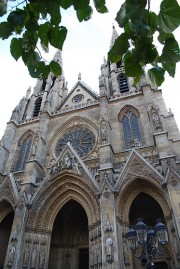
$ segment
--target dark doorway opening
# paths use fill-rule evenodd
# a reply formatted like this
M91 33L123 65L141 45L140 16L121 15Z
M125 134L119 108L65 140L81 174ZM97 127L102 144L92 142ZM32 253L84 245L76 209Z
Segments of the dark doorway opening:
M79 249L79 269L88 269L89 267L89 249L87 248L83 249Z
M79 203L74 200L71 200L65 204L58 213L55 219L51 239L50 254L49 261L49 265L48 269L72 269L70 268L79 269L84 269L89 268L89 239L88 222L87 215L83 207Z
M2 269L4 265L7 249L10 235L12 227L14 217L14 213L12 210L2 221L0 224L0 269Z

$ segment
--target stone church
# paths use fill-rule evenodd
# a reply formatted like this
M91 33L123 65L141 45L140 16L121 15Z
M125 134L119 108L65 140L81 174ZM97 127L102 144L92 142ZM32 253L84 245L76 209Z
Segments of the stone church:
M150 86L145 74L135 87L132 78L126 78L124 74L124 68L121 62L113 63L104 60L99 79L99 94L95 93L87 84L82 81L80 74L77 82L69 93L64 73L58 77L50 74L47 80L38 80L33 92L28 89L25 95L13 111L0 144L0 269L19 269L23 268L32 269L137 269L144 268L167 269L180 269L180 134L172 112L166 109L160 89ZM148 227L155 227L158 218L167 227L168 235L168 242L166 247L156 241L153 246L154 250L159 249L154 258L155 267L150 267L135 256L141 256L142 243L137 246L132 253L127 234L130 225L134 226L141 217L143 221ZM62 66L62 54L58 50L53 59ZM117 33L113 27L111 45L117 37ZM149 256L144 249L143 255Z

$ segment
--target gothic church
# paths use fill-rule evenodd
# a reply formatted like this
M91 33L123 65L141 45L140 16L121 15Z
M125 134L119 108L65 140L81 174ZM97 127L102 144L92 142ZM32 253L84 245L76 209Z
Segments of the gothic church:
M172 112L167 110L164 103L161 90L151 86L144 75L138 85L133 86L133 78L125 78L123 66L120 62L116 64L104 61L99 79L99 94L97 94L79 78L72 90L68 92L64 74L56 77L51 73L47 80L38 80L32 94L30 88L13 111L0 145L0 269L19 269L23 268L32 269L136 269L145 268L131 250L126 234L130 225L135 225L138 218L142 218L143 222L150 227L155 226L158 218L168 228L168 244L164 255L157 254L155 261L155 269L180 269L180 135ZM62 66L62 56L59 50L53 58ZM112 44L117 37L117 33L113 27ZM140 246L136 249L137 255L140 250Z

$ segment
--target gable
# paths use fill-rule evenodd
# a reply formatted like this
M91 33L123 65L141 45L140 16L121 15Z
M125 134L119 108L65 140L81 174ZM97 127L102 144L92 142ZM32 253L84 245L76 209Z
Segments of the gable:
M73 89L72 90L61 104L59 109L63 109L65 108L77 106L85 104L90 103L98 99L97 95L83 82L82 81L78 81L75 85Z

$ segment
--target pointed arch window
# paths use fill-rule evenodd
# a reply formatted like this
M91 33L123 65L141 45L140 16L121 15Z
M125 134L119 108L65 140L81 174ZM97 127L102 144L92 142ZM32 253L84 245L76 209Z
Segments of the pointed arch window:
M30 154L32 143L32 136L28 136L23 142L21 146L18 159L15 169L16 171L20 171L25 169L26 163L29 160Z
M125 144L126 148L130 148L137 147L142 145L141 138L141 134L139 125L137 117L132 111L127 111L124 115L122 120L124 136L125 140Z
M127 79L123 73L122 73L120 74L119 74L117 78L119 86L120 92L120 93L124 93L129 91L129 89Z
M39 114L42 100L42 98L40 97L36 99L33 113L33 117L37 117Z

